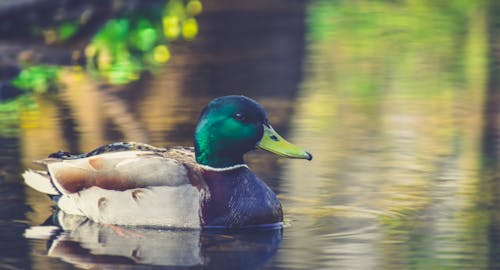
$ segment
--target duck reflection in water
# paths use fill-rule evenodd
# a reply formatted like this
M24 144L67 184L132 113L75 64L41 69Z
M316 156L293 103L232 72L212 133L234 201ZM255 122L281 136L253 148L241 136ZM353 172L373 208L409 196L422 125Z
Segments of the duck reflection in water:
M42 226L33 226L26 230L25 234L26 238L43 238L48 240L47 247L47 256L58 258L75 266L87 269L96 267L100 269L133 268L142 268L146 266L170 266L176 269L199 267L206 269L258 269L264 266L276 252L282 239L282 229L278 228L229 230L167 229L132 227L119 227L106 225L94 222L84 217L66 214L61 211L56 211Z

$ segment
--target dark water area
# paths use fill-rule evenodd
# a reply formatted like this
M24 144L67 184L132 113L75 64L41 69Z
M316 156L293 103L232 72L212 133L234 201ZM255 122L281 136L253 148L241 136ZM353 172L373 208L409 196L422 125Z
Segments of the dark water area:
M500 145L500 50L500 5L494 1L307 1L259 1L246 3L229 1L92 1L80 2L31 0L0 2L0 269L451 269L500 269ZM315 157L310 161L284 159L256 149L245 157L249 167L275 191L283 206L286 222L282 229L239 231L205 231L124 227L120 230L56 212L49 198L24 185L21 174L37 160L59 150L81 153L114 141L138 141L158 146L177 145L192 146L194 128L201 109L210 99L227 94L244 94L262 103L274 128L288 140L309 150Z

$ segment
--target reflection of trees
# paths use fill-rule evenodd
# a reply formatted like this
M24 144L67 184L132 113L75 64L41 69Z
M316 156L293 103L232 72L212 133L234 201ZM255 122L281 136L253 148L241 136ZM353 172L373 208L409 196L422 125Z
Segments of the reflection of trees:
M483 195L479 201L483 203L483 207L488 207L490 211L489 221L487 235L489 241L490 257L490 268L498 268L500 264L500 172L500 73L500 52L498 48L500 44L500 19L498 15L500 11L500 3L497 1L490 1L488 28L490 37L489 42L490 49L488 55L491 59L489 65L489 76L487 98L485 104L484 116L485 118L484 133L482 149L484 154L484 158L483 162L484 170L483 180L481 182Z
M486 10L484 3L473 2L444 4L440 1L401 2L375 1L361 3L349 1L319 1L308 8L310 72L306 78L296 121L303 130L295 130L291 139L299 144L308 144L316 159L312 167L290 166L286 178L292 181L285 203L301 228L289 239L310 239L309 249L295 252L326 253L332 258L330 266L374 265L386 269L446 267L455 265L488 266L488 253L486 231L488 210L478 200L483 194L479 186L480 176L482 108L487 73L485 53L487 49ZM318 236L314 234L328 226L334 232L349 232L363 223L378 228L332 240L332 234ZM358 218L340 219L348 224L339 224L339 216L364 217L366 212L375 213L366 223ZM307 257L303 254L286 254L290 257Z

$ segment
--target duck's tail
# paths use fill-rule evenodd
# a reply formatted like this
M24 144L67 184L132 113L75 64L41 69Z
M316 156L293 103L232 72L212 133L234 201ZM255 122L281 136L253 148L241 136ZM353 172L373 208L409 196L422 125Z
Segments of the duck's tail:
M47 172L28 169L23 173L23 177L25 181L26 184L32 188L40 192L50 195L61 195L61 194L54 186L50 178L50 176Z

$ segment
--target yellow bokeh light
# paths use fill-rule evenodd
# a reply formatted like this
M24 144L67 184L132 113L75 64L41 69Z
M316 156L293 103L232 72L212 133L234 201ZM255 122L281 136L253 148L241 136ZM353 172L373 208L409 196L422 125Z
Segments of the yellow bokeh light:
M169 39L177 39L180 33L179 21L178 17L174 16L166 16L168 17L164 17L162 23L163 21L164 35Z
M195 15L197 15L201 13L203 8L202 9L202 4L200 1L196 0L192 0L187 3L186 8L187 13L194 16Z
M155 47L153 53L153 57L154 61L161 63L167 62L170 58L171 56L170 52L166 46L164 45L159 45Z
M183 22L182 31L183 37L188 40L190 40L194 38L197 35L198 31L198 26L197 21L193 18L189 18L191 19L188 19Z

